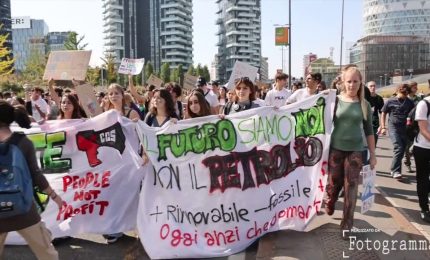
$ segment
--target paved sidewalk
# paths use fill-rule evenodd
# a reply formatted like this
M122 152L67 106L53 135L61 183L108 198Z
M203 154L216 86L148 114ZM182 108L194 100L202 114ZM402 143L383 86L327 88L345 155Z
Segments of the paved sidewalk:
M392 146L388 138L382 138L378 144L377 155L378 159L376 183L377 187L375 202L372 210L363 215L359 213L361 208L361 201L357 203L354 226L359 232L352 233L349 241L341 238L339 225L342 215L343 205L341 199L336 205L336 210L333 216L324 215L316 216L305 232L287 231L280 231L266 235L261 239L256 259L341 259L345 258L354 259L430 259L430 243L426 237L430 232L430 225L426 225L420 220L414 173L406 173L402 183L389 177L389 171L392 155Z

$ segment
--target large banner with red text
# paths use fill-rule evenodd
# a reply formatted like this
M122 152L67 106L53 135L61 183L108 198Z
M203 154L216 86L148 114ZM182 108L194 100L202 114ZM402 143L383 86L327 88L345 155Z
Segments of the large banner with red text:
M213 116L171 123L162 128L151 128L139 121L138 125L139 137L152 165L146 168L146 176L143 182L138 211L137 222L139 236L149 256L154 259L169 258L196 258L226 256L241 251L266 233L282 229L304 230L306 226L320 209L327 179L327 164L335 96L335 92L327 92L306 99L298 103L279 108L263 107L224 117Z
M123 117L117 112L109 111L91 119L85 120L60 120L48 121L42 125L35 125L30 129L20 129L14 128L15 131L23 130L35 146L37 159L41 169L47 178L51 186L62 198L66 203L60 208L51 200L42 214L43 220L52 233L54 237L71 236L84 233L110 234L135 229L140 185L144 173L141 168L142 161L137 152L140 146L136 131L135 123ZM11 233L8 237L7 244L20 244L25 242L17 234Z

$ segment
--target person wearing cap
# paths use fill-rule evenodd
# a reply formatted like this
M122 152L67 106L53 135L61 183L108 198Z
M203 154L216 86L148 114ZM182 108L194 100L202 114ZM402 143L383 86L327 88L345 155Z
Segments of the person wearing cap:
M291 96L287 99L286 104L290 104L314 95L318 94L318 84L322 81L322 77L321 73L311 73L307 75L306 80L306 87L295 91Z
M211 90L207 87L207 83L205 78L204 77L200 77L197 79L196 86L202 90L206 100L207 100L211 108L211 114L216 115L218 114L219 110L219 103L217 95Z
M287 81L288 77L289 76L284 73L277 73L275 76L275 84L274 88L267 92L265 99L265 105L268 106L274 106L279 108L280 107L284 105L285 105L286 101L291 94L291 91L285 88L287 85Z

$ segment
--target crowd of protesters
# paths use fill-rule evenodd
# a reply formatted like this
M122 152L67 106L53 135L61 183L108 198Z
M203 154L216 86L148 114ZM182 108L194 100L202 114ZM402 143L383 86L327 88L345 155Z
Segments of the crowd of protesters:
M330 88L337 89L337 95L333 121L334 129L332 134L329 157L329 178L325 203L325 209L328 215L332 215L342 188L345 196L341 229L348 230L352 228L358 189L359 175L363 164L368 163L373 170L376 164L375 148L379 135L389 134L394 147L391 168L391 176L396 179L402 179L402 160L405 155L405 164L411 172L411 154L416 158L417 190L422 219L430 223L428 196L430 189L430 129L428 108L417 93L417 84L413 82L399 85L394 96L384 102L383 98L376 93L376 85L374 81L368 82L366 88L359 70L354 66L346 66L331 84ZM288 74L276 73L273 86L257 86L253 81L246 77L236 79L231 89L217 81L207 82L205 78L199 77L193 90L185 90L175 82L167 83L162 87L144 86L142 94L134 85L132 76L128 77L128 88L117 84L111 84L106 92L100 91L96 93L97 102L103 111L116 110L123 116L135 122L141 120L151 127L162 127L169 122L213 115L224 116L263 106L271 106L275 108L294 103L327 90L327 86L320 73L309 73L304 80L294 80L291 87L287 86ZM34 149L25 137L20 137L25 141L12 141L9 126L16 118L4 116L4 110L13 111L17 115L25 115L28 121L42 124L47 120L81 119L87 116L74 89L64 89L55 85L55 81L50 79L46 92L38 86L25 86L25 98L18 97L15 93L0 93L0 135L0 142L26 143L25 152L31 154ZM419 124L420 133L414 142L407 140L405 131L408 114L416 106L416 119ZM31 156L27 156L33 172L32 178L35 184L39 184L57 203L61 204L61 200L41 176ZM50 244L41 249L36 249L29 243L35 253L48 259L56 259L55 249ZM7 233L19 228L5 228L3 220L0 224L0 254ZM28 225L17 225L16 227L27 229L40 224L40 218L33 213L32 221L28 221ZM104 235L108 243L116 242L122 233ZM367 148L370 158L364 158L363 153ZM38 237L42 234L23 235L26 239L30 236ZM75 86L81 83L73 81ZM413 144L413 153L409 151Z

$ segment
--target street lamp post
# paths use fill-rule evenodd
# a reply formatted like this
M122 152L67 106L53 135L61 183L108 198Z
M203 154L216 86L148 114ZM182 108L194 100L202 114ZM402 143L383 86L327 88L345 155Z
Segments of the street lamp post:
M343 46L343 33L344 17L344 0L342 0L342 10L341 27L341 34L340 51L340 69L342 69L342 62Z

